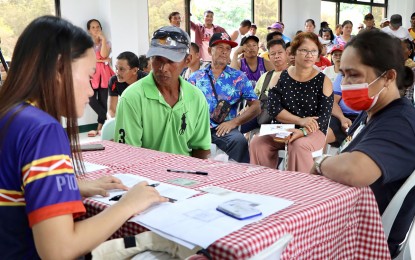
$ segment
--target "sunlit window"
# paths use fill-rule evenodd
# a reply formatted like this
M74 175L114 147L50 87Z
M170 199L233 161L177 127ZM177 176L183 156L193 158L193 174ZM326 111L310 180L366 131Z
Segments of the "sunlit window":
M321 21L327 21L330 25L330 27L334 30L336 23L342 24L345 20L349 20L353 22L354 27L352 33L353 34L357 34L357 25L363 22L365 14L372 13L375 21L375 26L379 27L382 18L386 17L387 0L359 0L355 1L341 0L328 0L326 1L321 1Z
M12 56L13 50L19 36L28 24L37 17L45 15L56 15L55 0L0 0L0 37L1 41L0 46L5 59L10 62Z

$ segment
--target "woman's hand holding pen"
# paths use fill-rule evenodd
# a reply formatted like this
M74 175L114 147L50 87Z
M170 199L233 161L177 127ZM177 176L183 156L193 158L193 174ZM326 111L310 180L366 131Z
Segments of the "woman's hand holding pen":
M160 196L159 192L152 186L148 186L148 182L141 182L131 187L129 191L125 193L117 204L126 205L128 209L132 209L132 215L139 213L143 211L155 203L166 202L170 201L167 198Z
M98 179L90 181L88 180L78 180L78 185L80 192L83 197L91 197L96 195L100 195L104 197L110 196L109 195L108 190L116 189L127 190L128 190L128 187L123 184L122 183L118 178L111 176L105 176Z

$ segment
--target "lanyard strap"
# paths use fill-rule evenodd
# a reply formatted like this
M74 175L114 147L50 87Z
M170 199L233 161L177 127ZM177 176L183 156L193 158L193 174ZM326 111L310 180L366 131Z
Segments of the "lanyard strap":
M218 96L216 92L216 89L215 89L212 77L208 74L207 74L209 78L213 92L216 99L218 102Z

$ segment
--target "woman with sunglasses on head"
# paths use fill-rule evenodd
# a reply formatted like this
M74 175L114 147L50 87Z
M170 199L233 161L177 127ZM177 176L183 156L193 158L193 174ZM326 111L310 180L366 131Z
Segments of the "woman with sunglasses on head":
M296 129L292 129L292 135L288 142L288 170L292 171L309 172L313 164L312 152L322 149L325 143L325 135L327 130L333 103L333 95L332 84L329 78L314 68L314 64L321 52L322 48L317 35L311 32L303 32L296 36L291 43L292 48L291 52L295 57L295 65L282 72L278 81L277 85L269 90L268 107L268 112L278 123L295 124ZM278 150L283 150L286 144L274 141L275 136L269 135L254 138L250 144L250 163L276 168L278 161Z
M103 33L101 23L96 19L92 19L87 22L87 29L93 40L94 44L94 50L96 57L97 62L96 67L96 71L91 80L91 85L93 89L94 93L90 100L90 105L93 110L98 114L98 123L97 130L93 130L88 133L88 136L93 137L100 134L102 127L105 122L107 115L108 88L108 84L111 77L115 75L114 71L111 69L110 64L111 59L109 57L111 50L111 44L106 38L105 34Z
M77 118L81 117L92 93L90 82L96 67L96 60L92 40L86 32L62 19L50 16L36 18L23 32L16 44L8 77L0 91L0 248L3 259L74 259L90 251L116 231L121 225L133 215L142 211L154 203L166 201L153 187L148 187L145 182L140 183L130 189L119 202L97 215L86 220L74 222L74 218L86 212L84 208L71 161L75 162L77 172L82 172L82 157L79 148ZM62 117L66 118L66 131L62 128L60 121Z
M400 96L400 90L404 90L413 83L414 76L412 71L403 64L403 56L399 39L390 36L380 31L372 30L358 35L347 44L341 59L340 71L344 76L341 87L345 104L352 109L364 111L356 119L348 132L349 136L343 143L341 147L341 154L331 157L324 156L317 159L312 173L323 175L333 180L347 185L359 187L370 186L377 200L380 214L384 212L392 198L415 168L415 162L413 158L415 151L415 109L411 104L409 100ZM399 213L388 239L389 248L393 256L404 238L415 213L413 202L415 198L415 190L412 189L401 208L405 210Z

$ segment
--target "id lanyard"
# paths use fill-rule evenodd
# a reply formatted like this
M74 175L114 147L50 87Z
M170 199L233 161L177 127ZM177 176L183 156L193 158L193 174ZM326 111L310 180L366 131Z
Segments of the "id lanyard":
M339 148L338 153L339 154L346 148L347 148L349 144L353 141L362 130L365 126L365 125L362 120L359 126L354 132L353 135L350 136L350 135L346 137L346 138L342 143Z

